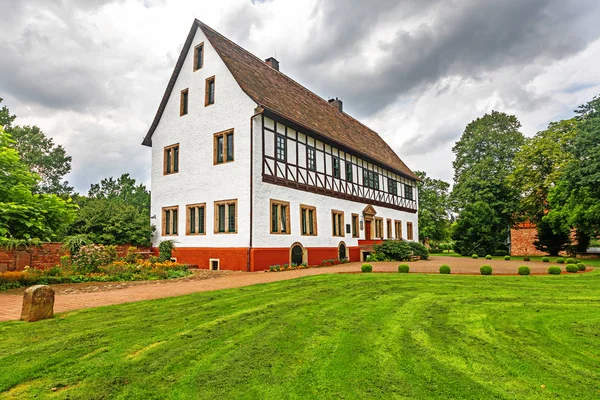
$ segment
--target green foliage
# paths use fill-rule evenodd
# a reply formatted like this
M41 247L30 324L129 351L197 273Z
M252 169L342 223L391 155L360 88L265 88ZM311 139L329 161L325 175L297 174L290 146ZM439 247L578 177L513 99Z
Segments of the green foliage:
M101 266L107 265L116 260L117 258L116 250L114 246L107 246L93 244L89 245L85 245L80 248L78 253L73 258L73 265L77 273L83 274L98 273Z
M135 179L128 174L123 174L116 180L112 177L102 180L97 184L92 184L87 197L95 199L117 200L125 204L132 205L149 217L150 209L150 195L146 187L142 184L137 184Z
M505 257L504 255L504 260L508 261L512 258L508 255L506 255Z
M561 273L561 268L557 266L550 266L548 269L548 274L555 275L560 275Z
M402 264L398 266L398 272L401 273L409 273L409 265L405 264Z
M372 272L372 265L370 264L363 264L361 267L361 271L364 273L368 273Z
M451 270L449 266L447 265L442 265L441 267L440 265L439 272L441 274L451 274Z
M172 250L175 248L173 240L162 240L158 246L159 250L159 258L160 262L170 260L172 256Z
M408 244L411 248L415 256L419 256L421 260L427 260L429 257L429 250L422 244L418 242L408 242Z
M530 257L529 256L525 256L524 258L523 256L523 261L527 261L526 262L530 261Z
M414 250L412 246L409 242L393 240L386 240L379 244L375 244L373 247L374 251L373 257L381 257L385 260L398 261L405 261L409 260ZM376 261L375 258L369 261ZM382 260L376 260L381 262Z
M481 275L492 275L492 267L489 265L485 265L481 267L480 270Z
M571 273L575 273L579 271L577 265L573 264L566 264L565 269L567 272Z
M586 271L586 267L585 264L581 263L577 263L576 265L579 271Z
M565 262L568 264L576 264L576 260L573 258L567 258Z
M456 252L464 256L475 254L483 257L487 254L493 254L494 250L503 247L506 238L507 228L491 207L486 203L480 201L473 204L467 205L462 211L453 227L452 237L455 242L454 248Z
M492 260L492 256L488 254L488 255L485 256L485 259L488 260Z
M471 258L472 257L474 259L478 259L478 255L476 254L472 254Z
M529 267L527 266L520 266L518 269L518 274L521 275L530 275L531 271Z
M94 243L89 239L87 235L83 234L78 234L64 237L62 241L64 249L70 253L72 257L73 256L77 255L81 247Z
M550 262L550 259L547 257L543 257L542 260L542 262Z
M418 182L419 204L419 212L418 217L419 235L423 240L428 239L433 242L443 241L449 239L450 233L450 218L451 214L449 200L449 183L428 177L424 171L415 171L415 174L422 180Z
M565 263L565 259L561 257L560 257L556 259L556 263L560 264L564 264Z

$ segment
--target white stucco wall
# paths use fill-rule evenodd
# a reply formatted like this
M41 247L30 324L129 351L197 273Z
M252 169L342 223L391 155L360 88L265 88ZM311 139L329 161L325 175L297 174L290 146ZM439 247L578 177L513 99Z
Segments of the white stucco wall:
M250 118L256 105L241 89L223 62L200 30L196 34L161 119L152 137L151 206L152 223L157 227L152 244L156 245L161 241L162 207L179 205L178 235L165 238L176 240L176 247L247 247L249 243L250 155ZM238 199L238 234L214 234L214 201ZM213 134L234 128L234 162L217 165L213 165ZM206 203L206 234L202 236L186 236L186 204ZM163 176L163 147L179 143L179 173ZM215 75L215 104L204 107L205 79ZM204 41L204 67L193 72L194 46ZM189 87L188 114L180 117L180 91Z

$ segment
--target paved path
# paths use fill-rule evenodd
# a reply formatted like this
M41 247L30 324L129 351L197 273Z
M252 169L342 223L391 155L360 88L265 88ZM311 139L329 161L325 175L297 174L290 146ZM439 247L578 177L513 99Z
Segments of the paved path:
M133 286L121 289L89 293L63 294L57 294L55 301L55 313L87 308L183 295L192 293L247 286L251 285L292 279L305 276L345 272L359 272L362 263L350 263L337 266L271 273L259 272L237 272L218 278L202 280L164 282ZM479 274L480 266L486 264L492 265L495 274L515 274L519 265L529 265L533 273L545 273L550 263L495 260L461 258L444 256L434 256L431 260L408 263L412 272L431 273L438 273L439 265L446 264L452 268L452 273L471 274ZM22 305L22 294L0 293L0 321L14 320L19 319ZM397 272L398 262L393 263L372 263L374 272Z

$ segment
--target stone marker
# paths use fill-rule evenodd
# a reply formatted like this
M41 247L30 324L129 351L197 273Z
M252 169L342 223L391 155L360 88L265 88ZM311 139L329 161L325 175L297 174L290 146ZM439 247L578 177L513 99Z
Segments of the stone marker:
M32 322L53 317L53 309L55 298L55 293L53 289L46 285L36 285L26 289L24 293L21 320L29 322Z

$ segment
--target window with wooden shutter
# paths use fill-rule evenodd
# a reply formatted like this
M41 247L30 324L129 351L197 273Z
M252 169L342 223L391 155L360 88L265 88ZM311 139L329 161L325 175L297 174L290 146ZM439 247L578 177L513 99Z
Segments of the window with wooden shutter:
M332 235L335 236L342 237L345 235L344 230L344 215L343 211L333 210L332 211Z
M178 235L178 206L172 206L168 207L162 207L162 236L174 236Z
M359 215L357 214L352 214L352 228L351 226L352 232L352 237L354 238L358 238L359 236Z
M312 206L304 205L300 205L301 229L301 235L306 236L317 236L317 227L316 208Z
M234 161L234 132L232 128L228 130L224 131L214 134L214 140L213 161L214 165Z
M179 172L179 144L174 144L164 148L163 173L165 175L167 175Z
M271 225L270 234L290 234L290 203L282 201L270 199L271 217Z
M233 200L217 201L214 204L214 212L215 216L214 225L214 233L237 233L237 199Z
M186 235L205 235L205 203L200 204L192 204L186 206Z

